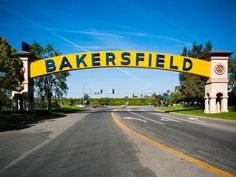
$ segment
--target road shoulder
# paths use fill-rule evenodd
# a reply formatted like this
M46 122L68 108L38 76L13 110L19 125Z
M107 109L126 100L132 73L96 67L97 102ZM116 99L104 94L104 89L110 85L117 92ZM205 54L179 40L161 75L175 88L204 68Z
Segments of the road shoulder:
M18 130L2 132L0 134L0 141L2 142L0 146L2 157L0 161L0 172L10 167L25 158L30 154L42 147L48 143L73 125L87 115L87 113L75 113L73 114L69 114L64 117L56 119L45 120L39 123L30 126L29 128Z

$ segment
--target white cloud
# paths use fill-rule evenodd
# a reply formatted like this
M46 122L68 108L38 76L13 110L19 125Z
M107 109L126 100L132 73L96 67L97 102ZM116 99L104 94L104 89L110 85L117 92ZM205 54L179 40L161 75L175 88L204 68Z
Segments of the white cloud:
M133 36L141 38L156 38L163 39L170 42L177 43L187 46L192 45L192 43L187 41L184 41L174 37L158 34L154 34L142 32L138 32L122 31L106 31L90 30L85 31L77 30L66 30L58 29L60 30L54 29L50 29L53 31L58 31L68 33L74 33L88 35L98 40L97 42L105 42L105 40L107 40L107 44L114 46L113 44L115 44L115 46L117 46L116 44L119 44L122 40L124 43L124 47L128 40L130 42L128 43L132 46L130 38L131 37ZM108 41L112 40L115 42L110 42Z

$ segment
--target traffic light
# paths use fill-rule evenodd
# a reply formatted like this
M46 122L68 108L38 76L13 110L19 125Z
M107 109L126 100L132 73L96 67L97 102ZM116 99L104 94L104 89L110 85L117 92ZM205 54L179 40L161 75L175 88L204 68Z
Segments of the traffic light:
M113 90L112 88L112 94L116 93L115 92L114 88Z
M101 89L100 91L101 95L103 93L103 89Z

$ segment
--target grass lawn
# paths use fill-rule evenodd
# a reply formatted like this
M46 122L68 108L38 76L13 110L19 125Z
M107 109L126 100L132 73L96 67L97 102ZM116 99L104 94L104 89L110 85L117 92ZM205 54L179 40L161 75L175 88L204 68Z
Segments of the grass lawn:
M236 120L236 107L229 107L229 112L225 113L207 114L204 113L203 108L190 106L185 106L179 105L181 106L175 106L160 108L156 108L159 110L161 110L167 112L175 112L177 113L190 115L201 116L212 118L219 118L223 119Z
M54 109L50 112L55 113L74 113L79 111L83 111L84 109L85 108L81 108L74 106L63 106L65 107L60 107L56 109Z
M80 108L73 106L71 107L67 106L69 107L65 107L51 110L51 111L44 110L40 111L28 112L0 112L0 131L12 130L16 129L20 129L28 127L31 124L37 123L37 122L48 119L52 119L64 117L64 114L67 113L73 113L84 110L81 108Z

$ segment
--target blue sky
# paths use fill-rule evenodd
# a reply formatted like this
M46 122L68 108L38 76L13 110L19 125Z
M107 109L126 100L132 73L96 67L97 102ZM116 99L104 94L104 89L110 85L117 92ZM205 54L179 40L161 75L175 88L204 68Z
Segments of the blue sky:
M222 50L236 51L236 1L232 0L217 0L179 1L167 0L163 1L153 0L146 0L90 1L92 0L76 1L49 1L43 0L37 1L19 0L0 0L0 35L8 39L11 45L20 51L21 40L31 44L34 40L44 45L48 43L52 43L55 49L59 50L64 54L75 53L85 51L114 50L128 50L151 51L162 52L174 54L180 54L184 46L191 48L192 42L205 43L209 40L213 43L213 49ZM130 96L134 93L140 96L141 94L148 95L154 92L161 93L168 89L172 90L175 85L178 85L178 73L158 70L121 68L123 69L110 69L99 69L76 71L71 72L71 76L68 80L69 91L67 97L81 97L84 88L85 92L97 92L101 89L105 91L114 88L117 94L90 95L93 97L104 97L108 96L119 97Z

